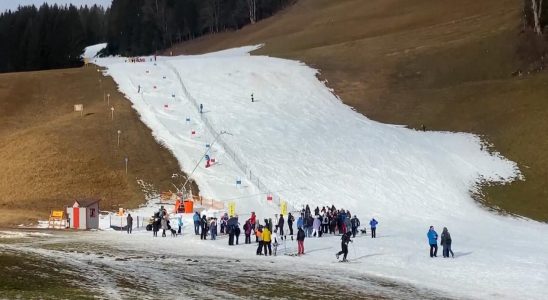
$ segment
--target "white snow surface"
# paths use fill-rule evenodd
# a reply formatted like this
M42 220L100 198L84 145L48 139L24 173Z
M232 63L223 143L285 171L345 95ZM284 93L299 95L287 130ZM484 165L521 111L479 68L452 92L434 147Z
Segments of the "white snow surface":
M102 43L90 46L89 46L84 49L84 53L82 54L82 58L86 58L91 59L95 58L99 52L105 48L106 48L107 44L108 43Z
M258 45L196 56L158 57L156 62L149 56L144 63L127 63L124 58L98 58L96 63L107 69L106 74L112 76L157 139L171 149L185 172L190 173L206 151L206 144L212 144L210 155L218 162L208 169L202 160L193 175L203 196L223 201L235 201L241 224L251 211L256 211L260 219L279 213L278 205L266 201L265 190L289 202L291 207L334 205L357 214L364 226L374 216L379 222L377 239L361 238L356 242L359 260L346 266L352 270L446 292L448 296L471 298L543 299L548 291L547 225L524 218L502 216L488 211L472 200L471 193L479 181L507 183L520 177L517 165L496 153L486 152L480 139L473 134L442 132L420 132L372 121L343 104L316 76L318 72L300 62L250 54ZM433 224L440 235L444 225L451 231L456 259L429 258L426 231ZM334 261L334 252L338 245L338 239L324 239L333 248L321 248L323 238L304 243L316 246L318 250L299 259L309 264ZM214 138L222 129L231 133L221 135L215 144ZM145 209L147 215L156 208L153 204ZM185 215L185 224L191 224L191 215ZM235 185L237 177L242 179L242 186ZM202 115L197 107L201 103L204 107ZM206 249L208 242L197 242ZM250 169L254 179L248 180ZM252 92L256 101L251 103Z

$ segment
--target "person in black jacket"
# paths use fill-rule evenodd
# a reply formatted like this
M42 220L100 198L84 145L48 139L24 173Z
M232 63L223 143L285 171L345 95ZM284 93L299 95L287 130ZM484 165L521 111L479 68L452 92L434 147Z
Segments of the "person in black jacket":
M279 218L277 227L279 228L279 234L280 240L284 239L284 225L285 221L283 215L284 214L280 214L280 218Z
M208 222L206 218L206 215L203 215L201 219L201 240L206 240L207 238L208 226Z
M298 255L303 255L304 253L304 247L305 233L302 227L300 227L299 226L297 235L298 247Z
M348 248L348 244L353 241L350 239L351 233L352 232L346 232L346 233L342 235L341 242L341 251L336 254L336 258L339 259L340 254L344 254L342 262L346 262L347 260Z
M452 241L451 236L446 227L444 227L441 236L441 243L440 243L443 248L443 256L444 258L448 258L449 257L449 253L451 253L451 254L454 259L454 254L452 250L451 249L451 245Z
M132 214L128 214L127 219L127 233L130 234L132 233L132 227L133 219L131 215Z
M159 214L157 211L154 215L152 226L153 228L153 237L157 237L157 234L159 230L160 226L160 219Z
M356 215L355 214L351 220L351 226L353 238L355 238L356 234L358 230L359 225L360 227L360 222Z
M232 225L228 225L228 235L229 233L228 245L234 245L234 241L235 231L234 225L230 224Z
M288 220L289 233L291 237L292 241L293 239L293 224L295 220L294 219L293 215L290 213L288 214L288 218L287 222Z
M239 225L235 225L234 231L236 243L237 246L239 243L239 238L241 231L239 227Z

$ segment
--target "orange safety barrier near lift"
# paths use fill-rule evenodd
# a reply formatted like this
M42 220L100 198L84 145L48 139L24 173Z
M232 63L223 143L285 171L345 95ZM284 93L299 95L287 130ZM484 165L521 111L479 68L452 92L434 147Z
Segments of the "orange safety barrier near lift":
M191 200L185 200L184 202L183 200L184 208L184 212L187 213L193 213L193 201Z

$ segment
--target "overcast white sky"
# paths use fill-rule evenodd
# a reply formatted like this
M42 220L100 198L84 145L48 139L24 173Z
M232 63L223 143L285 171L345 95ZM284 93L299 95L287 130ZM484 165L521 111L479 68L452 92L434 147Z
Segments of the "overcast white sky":
M9 9L13 11L16 10L19 5L31 5L33 4L38 7L45 2L52 4L56 3L61 4L66 4L71 3L77 6L88 4L87 5L99 4L105 7L110 6L112 0L0 0L0 12L3 12Z

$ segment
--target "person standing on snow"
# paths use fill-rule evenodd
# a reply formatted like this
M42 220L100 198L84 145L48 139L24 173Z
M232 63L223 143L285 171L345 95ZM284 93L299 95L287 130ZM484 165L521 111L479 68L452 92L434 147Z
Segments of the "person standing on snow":
M305 233L302 227L303 226L299 227L298 228L297 236L298 248L298 255L304 255L304 247Z
M280 239L284 239L284 225L285 221L283 215L284 214L280 214L280 219L279 217L278 223L279 233Z
M430 257L437 257L437 249L438 251L437 241L438 235L433 226L430 226L430 228L427 234L428 239L430 247Z
M241 231L239 227L239 224L236 224L234 227L235 241L237 246L239 243L239 238Z
M130 234L132 233L132 227L133 219L131 215L132 214L128 214L127 219L127 233Z
M256 230L255 234L258 241L258 247L256 253L258 255L262 255L263 242L262 237L262 227L258 226L260 227Z
M348 248L348 244L353 241L350 238L350 237L352 233L350 231L342 235L341 242L341 251L336 254L336 258L339 259L340 254L344 254L342 262L346 262L347 260Z
M268 227L264 227L263 230L262 235L264 251L265 257L267 254L267 248L268 250L268 255L272 256L271 239L271 233Z
M183 222L182 217L180 214L178 217L178 235L182 235Z
M166 237L166 230L168 230L168 221L166 217L165 216L161 218L161 227L163 231L162 233L162 237Z
M200 114L204 113L203 112L203 104L200 104Z
M207 215L203 215L200 222L201 228L201 240L206 240L207 238L208 226L208 222L206 216Z
M315 216L312 226L313 230L312 236L316 237L320 237L320 229L321 223L320 218L319 216Z
M255 212L251 212L250 223L252 227L252 230L254 233L257 228L256 223L256 217ZM258 242L258 239L256 235L256 242Z
M297 228L303 228L304 224L304 221L302 213L301 216L298 218L297 223Z
M329 219L328 214L324 212L322 216L322 232L327 234L328 233L329 223Z
M350 214L347 210L347 212L344 222L345 232L351 232L351 219Z
M153 237L157 237L157 234L161 225L161 219L158 212L157 211L154 215L153 221L152 226L153 224Z
M199 235L200 233L200 216L198 212L196 211L193 217L194 225L195 235Z
M370 222L369 225L370 223L371 232L371 236L372 238L376 238L376 227L378 223L377 220L376 221L374 217Z
M360 227L360 222L356 215L355 214L351 220L351 225L353 238L355 238L356 234L358 230L359 225Z
M212 218L210 224L210 230L211 240L215 240L217 235L217 226L216 219L214 218Z
M291 237L291 240L293 240L293 222L295 221L293 215L290 213L288 213L288 221L287 219L289 229L289 233Z
M250 239L251 231L252 233L252 228L251 224L249 220L247 220L243 227L245 236L245 244L249 244L251 243Z
M329 227L330 233L332 233L334 236L336 233L337 222L338 218L337 215L334 214L330 216L330 229Z
M234 226L229 224L227 228L229 237L228 241L228 245L234 245L234 237L235 233Z
M440 244L441 244L443 248L442 249L443 256L444 258L448 258L449 257L449 253L451 253L451 254L454 259L454 254L452 250L451 249L451 245L452 241L451 236L446 227L444 227L441 235L441 239Z

